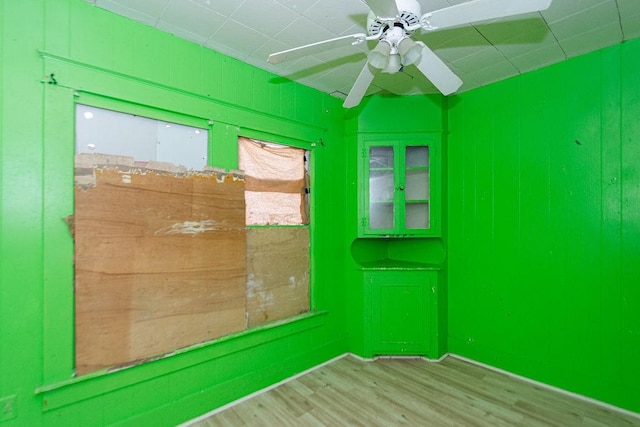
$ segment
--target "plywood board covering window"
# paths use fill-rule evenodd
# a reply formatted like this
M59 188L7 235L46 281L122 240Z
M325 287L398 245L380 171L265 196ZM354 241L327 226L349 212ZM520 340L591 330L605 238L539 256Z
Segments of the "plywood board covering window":
M250 327L304 313L309 311L309 230L305 227L278 228L268 227L266 228L252 228L247 230L247 304L248 326Z
M249 327L293 316L310 311L310 266L309 251L310 245L308 203L307 199L309 182L308 173L308 154L302 149L273 144L240 137L239 142L239 167L245 173L246 187L245 195L247 225L251 226L247 231L247 315Z
M215 171L203 171L180 173L135 166L132 158L107 156L80 155L76 170L75 213L76 371L80 374L104 368L133 362L246 329L246 241L244 191L244 180L240 174Z

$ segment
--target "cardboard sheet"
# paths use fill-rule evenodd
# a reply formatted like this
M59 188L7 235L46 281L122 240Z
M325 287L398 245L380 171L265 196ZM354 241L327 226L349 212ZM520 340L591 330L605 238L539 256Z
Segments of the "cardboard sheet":
M80 374L150 358L187 346L246 329L246 244L244 182L242 175L222 172L173 173L127 165L121 166L110 164L88 168L84 164L79 175L93 174L92 179L79 179L76 186L75 235L76 303L76 371Z
M309 229L305 227L279 227L275 228L253 228L247 230L247 300L248 322L249 327L255 326L268 322L285 318L309 311Z

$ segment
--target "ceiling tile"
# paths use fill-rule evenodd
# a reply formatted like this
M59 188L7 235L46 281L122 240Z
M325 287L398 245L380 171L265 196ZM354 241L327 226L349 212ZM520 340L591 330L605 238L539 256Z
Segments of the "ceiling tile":
M589 9L576 13L565 19L559 20L549 26L558 40L563 40L605 25L614 24L619 25L619 17L615 2L611 2L607 1Z
M172 0L164 11L161 16L160 22L163 22L163 28L174 27L183 28L187 31L200 37L207 39L213 35L220 26L224 23L227 18L220 14L193 2L188 2Z
M489 67L473 70L468 73L473 79L484 85L508 78L515 75L519 74L518 70L509 62L505 60L494 63Z
M344 58L349 58L348 60L344 60L345 62L349 60L352 61L359 61L365 59L368 51L366 44L359 44L361 45L341 47L332 49L319 53L315 54L314 56L324 62L332 62L337 60L340 61Z
M333 38L335 38L335 35L324 28L305 17L300 16L288 26L281 31L278 35L278 39L290 48L301 46Z
M207 45L223 45L237 51L244 53L243 57L247 57L255 50L257 46L262 46L265 42L265 36L258 32L232 19L227 19L210 39Z
M620 16L636 16L640 15L640 1L636 0L616 0L620 11Z
M625 40L628 40L640 37L640 13L634 15L622 15L621 20L622 28ZM633 0L637 2L636 4L640 6L640 1Z
M268 36L274 36L280 32L286 24L297 18L298 14L275 0L247 0L231 15L234 20L245 23L250 23L251 28ZM267 15L264 11L268 11Z
M559 41L560 45L569 58L599 49L622 42L622 34L618 23L612 23L578 35Z
M421 10L423 14L446 8L451 6L451 4L445 0L420 0L421 6Z
M505 60L504 56L493 46L479 49L474 53L453 61L451 62L461 69L468 70L472 70L485 68L491 66L491 65Z
M265 43L255 49L250 55L251 58L255 58L256 60L264 62L263 66L264 65L272 65L267 62L268 57L270 54L282 51L288 49L288 47L282 43L275 39L268 39ZM280 66L273 65L277 68L280 68ZM285 63L286 65L291 63Z
M355 79L360 73L362 69L366 63L366 57L359 55L351 55L353 56L340 58L340 59L335 61L325 62L330 66L335 67L339 67L342 71L344 73L353 77L352 81L355 81Z
M576 14L591 8L597 5L605 3L615 3L615 0L554 0L547 10L541 12L547 23L551 24L561 20L566 19Z
M546 35L549 31L545 22L541 19L538 13L535 18L521 19L512 19L497 21L475 26L476 29L488 40L493 44L497 44L517 38L522 39L529 39L531 43L535 43Z
M441 58L449 62L453 62L466 56L474 54L483 49L492 46L478 31L471 27L467 27L462 31L455 31L456 37L450 39L442 43L438 43L432 44L428 39L425 43L430 48L436 52ZM444 30L439 33L444 33L449 32L449 30Z
M242 6L244 0L188 0L191 2L215 12L222 15L226 17L230 17L238 8ZM176 1L182 4L186 0L170 0L172 1Z
M158 21L158 17L162 10L156 14L151 13L151 14L146 13L141 10L133 9L122 4L122 3L111 0L95 0L96 6L103 8L117 14L126 16L133 20L152 26L156 25Z
M305 77L316 80L331 69L330 65L313 57L305 57L296 61L292 61L291 65L287 68L283 74L293 79Z
M319 1L305 12L304 16L319 24L332 33L336 35L343 33L345 28L349 28L356 24L365 22L365 25L356 32L366 32L366 19L369 9L366 4L359 2L346 2L343 0L324 0Z
M509 61L522 73L530 71L544 67L566 59L566 56L564 52L558 44L552 43L538 49L530 51L524 54L515 56L509 58Z
M366 28L366 17L358 21L357 16L353 18L356 22L351 26L345 29L336 35L341 36L356 34L361 33L368 35L368 32Z
M355 81L358 75L347 74L342 67L332 67L332 69L326 73L322 75L322 84L326 87L328 91L332 92L346 86L351 86Z
M277 0L282 4L297 13L302 14L306 12L311 6L315 4L318 0Z
M495 45L496 48L507 58L515 57L552 45L557 47L557 41L554 35L550 31L546 30L546 32L536 37L535 42L529 34L524 34L519 37L514 38Z

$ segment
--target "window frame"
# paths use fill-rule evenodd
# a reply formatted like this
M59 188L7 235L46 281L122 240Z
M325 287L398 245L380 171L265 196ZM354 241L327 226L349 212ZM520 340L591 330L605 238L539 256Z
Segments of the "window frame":
M43 265L43 371L42 386L38 388L37 393L45 392L118 372L110 369L76 377L74 364L75 354L74 272L73 261L75 248L68 225L62 220L74 213L74 175L76 104L80 104L167 121L208 130L208 165L213 165L217 144L229 142L219 140L220 136L228 135L256 137L263 138L266 134L273 142L305 149L311 152L317 143L312 141L234 125L211 119L211 111L217 104L209 100L205 109L201 97L183 92L169 93L163 88L152 85L135 86L140 88L137 99L154 99L154 105L148 105L133 101L128 94L121 99L86 90L77 90L69 87L57 86L46 89L44 97L43 162L45 178L43 196L45 209L43 223L44 234ZM313 254L313 196L309 197L310 224L305 226L310 227L310 275L309 282L310 311L307 315L277 323L273 328L318 314L315 309ZM283 132L289 135L298 134L306 138L316 134L321 135L323 131L301 124L289 124ZM203 112L201 116L171 111L164 107L172 106L177 100L193 99L195 106L186 109L192 112ZM197 363L197 351L203 345L195 345L175 352L175 356L193 350L193 363ZM252 123L253 113L234 114L233 118ZM230 170L229 163L233 164L233 156L221 159L224 169ZM269 128L279 119L275 117L267 117L263 125ZM256 333L250 329L229 337L233 338ZM309 167L310 180L314 179L313 155ZM151 95L164 89L163 98L159 100ZM139 376L134 369L133 378ZM135 368L136 364L125 369Z

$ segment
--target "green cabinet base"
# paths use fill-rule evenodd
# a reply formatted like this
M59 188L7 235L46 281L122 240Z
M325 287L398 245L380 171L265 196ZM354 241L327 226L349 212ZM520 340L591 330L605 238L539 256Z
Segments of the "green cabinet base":
M364 271L365 327L365 357L404 355L423 356L431 358L440 357L443 351L438 344L438 325L438 271L430 269L421 270L413 269L373 269Z

